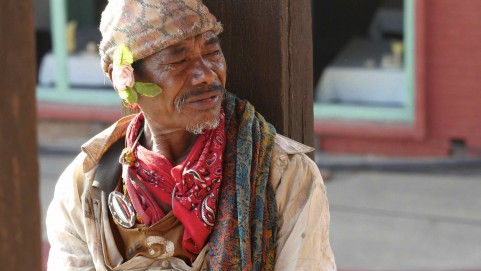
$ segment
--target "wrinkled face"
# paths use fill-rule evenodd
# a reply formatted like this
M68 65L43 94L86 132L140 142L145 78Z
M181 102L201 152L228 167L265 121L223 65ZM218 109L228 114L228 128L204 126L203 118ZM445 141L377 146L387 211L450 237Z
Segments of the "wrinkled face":
M146 118L150 123L157 124L168 129L183 129L213 124L218 120L222 101L225 92L226 72L226 63L217 36L212 32L206 32L191 38L186 39L155 54L134 63L135 81L142 82L157 83L162 89L162 93L152 98L139 95L138 103Z

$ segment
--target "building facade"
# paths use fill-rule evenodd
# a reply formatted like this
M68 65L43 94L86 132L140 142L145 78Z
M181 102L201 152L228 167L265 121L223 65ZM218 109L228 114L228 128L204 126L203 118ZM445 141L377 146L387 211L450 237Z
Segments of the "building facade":
M328 117L315 117L315 134L318 138L319 147L322 151L336 153L352 153L397 156L447 156L452 155L481 156L481 1L463 0L414 0L412 4L413 24L414 28L412 48L413 52L412 83L412 118L402 121L386 121L381 118L366 119Z

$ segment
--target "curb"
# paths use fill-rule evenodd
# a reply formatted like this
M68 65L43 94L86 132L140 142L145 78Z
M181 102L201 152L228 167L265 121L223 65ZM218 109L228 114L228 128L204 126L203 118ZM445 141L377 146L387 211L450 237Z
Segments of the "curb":
M334 157L322 154L316 153L316 164L320 169L335 170L362 170L385 171L401 171L424 172L432 172L439 171L446 172L446 170L463 170L479 170L481 173L481 158L452 157L442 158L398 158L376 157L370 157L362 156L358 157L350 156L338 156Z

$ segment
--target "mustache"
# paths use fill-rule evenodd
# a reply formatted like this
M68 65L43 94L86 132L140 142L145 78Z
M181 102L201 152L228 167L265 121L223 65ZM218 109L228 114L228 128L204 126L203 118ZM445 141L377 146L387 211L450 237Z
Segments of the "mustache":
M174 102L175 107L178 112L181 112L185 104L186 100L192 97L213 91L218 91L222 98L223 100L227 94L227 90L220 84L212 84L212 85L205 87L199 87L191 91L184 93L175 99Z

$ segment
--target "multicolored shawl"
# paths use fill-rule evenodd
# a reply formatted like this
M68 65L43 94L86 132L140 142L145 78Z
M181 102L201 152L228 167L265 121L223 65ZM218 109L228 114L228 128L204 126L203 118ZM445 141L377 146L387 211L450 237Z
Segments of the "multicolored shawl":
M273 270L275 262L275 249L277 226L277 209L274 191L269 181L269 171L271 155L276 132L274 127L265 121L263 117L257 113L252 105L233 96L228 93L224 106L224 110L226 117L225 127L226 133L226 145L224 153L223 180L219 194L216 223L210 237L209 265L211 270L227 270L231 271L240 270Z

